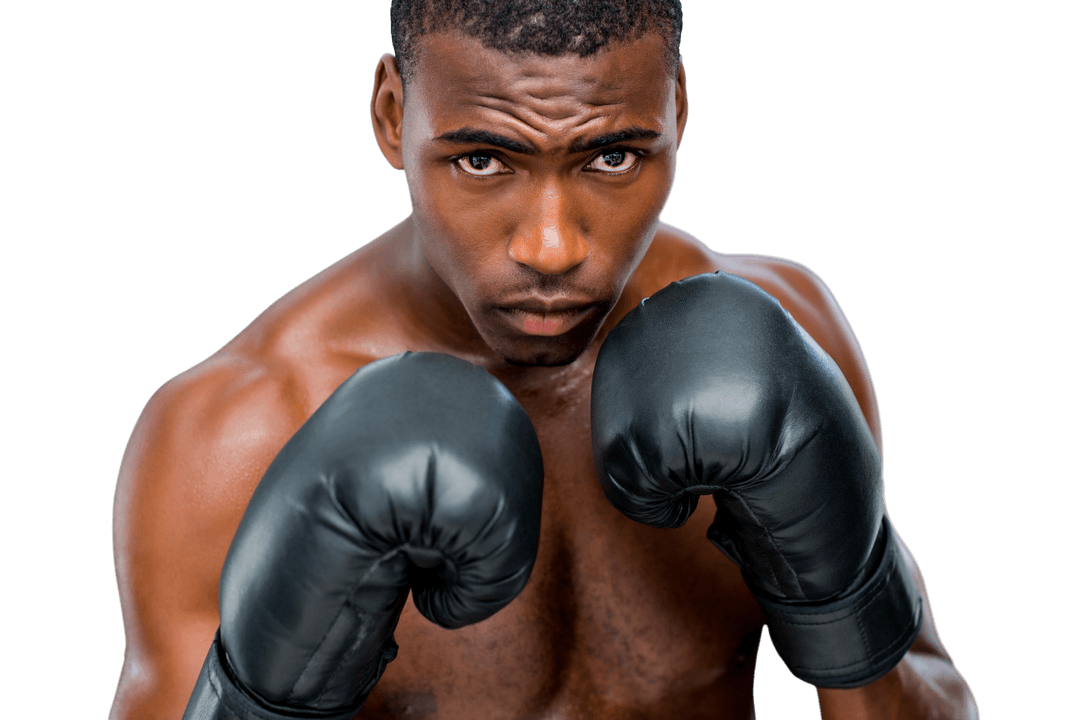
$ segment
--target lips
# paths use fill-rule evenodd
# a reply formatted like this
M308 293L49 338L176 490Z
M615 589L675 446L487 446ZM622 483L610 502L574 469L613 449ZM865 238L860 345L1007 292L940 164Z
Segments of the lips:
M519 332L527 335L548 337L560 335L569 331L587 317L596 305L592 303L563 299L532 299L498 307L499 312L507 322Z
M515 329L524 334L528 335L549 337L564 334L578 324L588 314L588 308L583 309L552 312L534 312L517 309L499 309Z

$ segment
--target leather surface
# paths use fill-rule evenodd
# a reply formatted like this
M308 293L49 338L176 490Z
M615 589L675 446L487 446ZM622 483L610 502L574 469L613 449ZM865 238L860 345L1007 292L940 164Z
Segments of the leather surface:
M392 634L411 585L417 608L431 620L449 629L480 621L504 607L526 586L538 546L543 475L540 447L528 416L506 388L483 369L451 357L428 353L408 353L367 365L340 386L281 450L256 489L229 550L220 584L221 638L231 672L268 707L322 711L358 707L396 651Z
M894 532L885 517L878 543L882 548L881 558L865 582L854 584L852 594L833 602L804 605L759 600L765 612L772 642L793 673L802 679L821 687L848 688L867 684L887 673L900 661L918 634L923 622L922 604L913 580L902 560Z
M880 462L875 443L857 402L836 364L771 296L750 282L719 272L675 282L634 308L610 333L599 353L593 380L592 410L594 459L607 500L632 519L658 527L677 527L687 520L702 495L714 495L718 512L708 538L739 565L754 595L776 607L825 607L859 593L887 555ZM905 616L895 624L909 629L917 614L918 597L904 596L895 611ZM797 676L822 680L813 673L795 669L801 660L780 652ZM841 650L840 654L877 655L879 647ZM894 579L901 594L911 583ZM827 647L824 656L813 661L831 664ZM909 646L915 635L905 632L904 640ZM906 566L894 572L907 575Z
M356 714L354 709L332 713L306 712L284 709L276 711L266 707L264 703L255 700L230 673L227 664L223 662L219 635L217 633L207 656L184 714L184 720L295 720L299 718L326 720L350 720Z

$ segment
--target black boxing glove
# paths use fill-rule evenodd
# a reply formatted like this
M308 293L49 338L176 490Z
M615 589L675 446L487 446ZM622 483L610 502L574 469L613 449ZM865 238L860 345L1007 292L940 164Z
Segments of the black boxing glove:
M538 548L543 474L540 447L529 417L505 387L483 369L447 355L408 353L367 365L341 385L286 444L257 486L226 557L219 590L221 624L184 716L188 720L279 720L283 718L352 718L395 654L394 630L411 586L416 606L429 620L450 629L484 620L510 602L526 585Z
M718 511L708 537L736 563L763 608L777 652L796 676L819 687L855 687L879 678L896 665L914 641L922 622L921 601L884 512L879 453L856 399L835 363L770 295L748 281L718 272L674 283L640 304L612 330L599 352L592 387L593 449L598 475L607 499L629 518L658 527L680 527L694 511L700 495L713 494Z

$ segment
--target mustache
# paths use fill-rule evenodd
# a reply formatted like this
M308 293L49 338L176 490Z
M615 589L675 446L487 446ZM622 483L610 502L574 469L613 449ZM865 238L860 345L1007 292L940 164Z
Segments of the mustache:
M493 288L499 295L510 296L526 293L533 295L594 298L598 296L606 295L606 289L591 282L578 267L559 275L547 275L526 267L520 267L515 277L503 281L498 288Z

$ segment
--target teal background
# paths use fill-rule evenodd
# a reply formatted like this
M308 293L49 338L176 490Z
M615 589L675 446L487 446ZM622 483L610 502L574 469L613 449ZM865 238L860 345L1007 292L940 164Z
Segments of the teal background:
M860 339L879 394L885 434L887 501L893 520L921 563L943 640L974 690L985 718L1060 716L1077 666L1067 652L1080 643L1077 625L1063 609L1077 594L1072 528L1076 480L1075 271L1080 233L1078 5L1069 2L944 0L883 4L850 1L729 3L687 0L684 46L691 108L676 185L663 217L721 251L772 254L806 263L831 286ZM8 700L22 717L107 715L123 658L123 634L111 557L111 502L120 455L142 406L158 385L214 352L277 297L404 217L410 211L404 177L384 162L371 136L368 103L375 62L389 48L388 13L380 2L146 2L42 0L0 5L0 270L2 274L5 483L0 539L5 589ZM756 699L760 719L817 717L813 689L789 677L764 642Z

